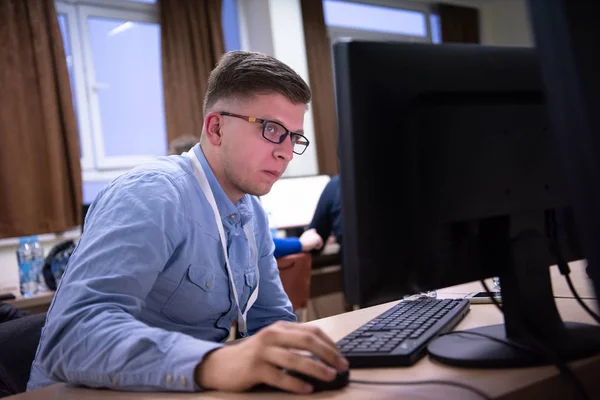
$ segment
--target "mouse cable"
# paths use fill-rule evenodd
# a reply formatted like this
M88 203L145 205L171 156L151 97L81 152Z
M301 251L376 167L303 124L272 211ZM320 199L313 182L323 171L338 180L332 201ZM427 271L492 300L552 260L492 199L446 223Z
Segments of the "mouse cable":
M568 264L559 251L558 252L557 257L559 262L557 262L560 273L564 276L571 291L573 295L581 307L600 325L600 316L593 311L585 304L576 290L571 280L570 276L570 268Z
M549 224L548 231L550 238L550 250L552 255L556 258L559 271L564 276L571 291L579 304L596 322L600 324L600 316L591 310L583 301L577 292L570 278L570 267L563 255L560 243L558 239L558 229L555 212L554 212L549 215Z
M579 393L582 399L589 400L590 398L587 394L582 383L569 366L553 350L548 347L540 340L535 337L528 331L516 323L513 327L519 330L521 335L525 336L529 341L530 345L537 347L537 351L555 365L559 371L561 375L570 381ZM497 308L504 314L504 311L498 300L493 297L491 292L484 280L480 280L481 283Z
M476 394L482 398L486 400L491 400L491 398L485 393L476 388L469 385L458 382L443 380L433 380L411 381L370 381L350 379L348 382L358 384L385 385L396 385L400 386L405 385L443 385L456 387L464 389Z

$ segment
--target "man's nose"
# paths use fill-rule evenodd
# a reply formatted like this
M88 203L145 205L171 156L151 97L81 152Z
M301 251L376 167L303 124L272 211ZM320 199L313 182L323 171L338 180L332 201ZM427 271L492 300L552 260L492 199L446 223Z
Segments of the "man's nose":
M293 151L294 144L292 142L289 136L287 136L282 143L276 145L276 148L274 152L274 156L289 162L292 160L294 154Z

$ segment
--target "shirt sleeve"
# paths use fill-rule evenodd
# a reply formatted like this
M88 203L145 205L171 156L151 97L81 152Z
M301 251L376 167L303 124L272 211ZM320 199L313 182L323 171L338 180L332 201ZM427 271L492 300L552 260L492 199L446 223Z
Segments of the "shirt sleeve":
M274 244L275 245L274 256L275 258L284 257L288 255L299 253L302 251L302 247L301 243L299 239L295 237L291 238L273 238Z
M206 354L223 344L199 340L187 335L149 326L137 319L144 305L145 299L168 260L183 239L183 233L177 228L184 225L181 198L177 188L165 175L145 175L121 178L99 196L88 212L85 231L70 259L49 311L35 362L50 379L93 387L105 387L123 390L199 391L195 383L194 370Z
M255 227L257 232L263 232L257 236L257 245L259 253L259 258L258 262L260 274L259 289L257 300L248 312L247 326L249 335L253 335L263 328L277 321L281 320L295 322L297 321L297 317L294 313L289 298L285 292L280 278L276 260L274 256L275 244L271 236L268 232L268 224L265 214L259 223L260 227ZM260 218L260 213L257 213L257 219Z

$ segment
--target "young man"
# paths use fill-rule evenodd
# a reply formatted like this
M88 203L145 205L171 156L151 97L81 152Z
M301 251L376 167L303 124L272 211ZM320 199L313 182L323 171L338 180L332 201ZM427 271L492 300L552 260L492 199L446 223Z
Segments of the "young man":
M267 218L256 197L267 193L286 168L295 153L302 153L309 142L301 134L306 110L311 94L305 82L289 67L275 59L258 53L232 52L225 55L210 76L204 106L204 125L200 143L184 155L166 157L128 172L108 185L91 205L85 221L86 230L73 253L49 311L27 389L38 388L58 381L124 390L191 391L205 389L244 391L260 383L299 393L312 391L311 386L283 372L282 368L296 370L323 380L333 380L337 370L344 371L348 364L325 333L313 327L296 324L290 303L282 287L273 255L274 244L269 233ZM246 340L224 347L234 319ZM303 356L295 349L313 353L320 361Z

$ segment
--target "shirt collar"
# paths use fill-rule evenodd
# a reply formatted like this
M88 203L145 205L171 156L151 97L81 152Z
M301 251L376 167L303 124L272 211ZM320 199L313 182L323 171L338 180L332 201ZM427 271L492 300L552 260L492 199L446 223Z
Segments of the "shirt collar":
M209 185L214 197L224 226L229 228L231 227L241 220L242 226L251 219L251 215L249 205L249 195L244 195L235 205L228 197L217 180L207 160L199 143L192 148L197 157L206 175Z

